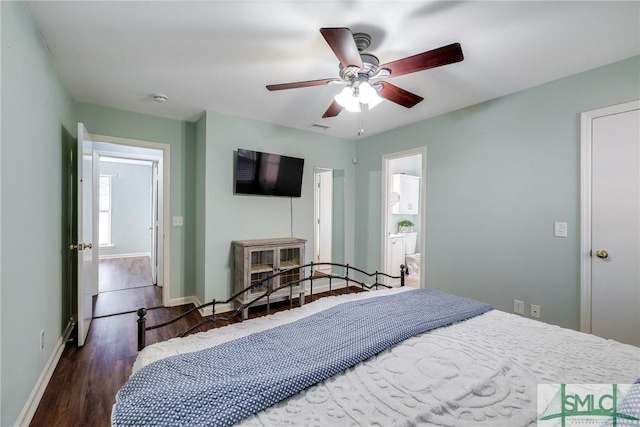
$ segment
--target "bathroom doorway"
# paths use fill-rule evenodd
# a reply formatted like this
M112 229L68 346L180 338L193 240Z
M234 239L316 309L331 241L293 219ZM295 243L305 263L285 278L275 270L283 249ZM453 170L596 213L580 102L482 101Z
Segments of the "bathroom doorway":
M423 255L425 251L425 235L426 223L425 219L426 199L426 146L383 156L382 211L382 268L387 274L398 275L401 263L408 268L405 285L417 288L425 287L425 267L426 263ZM391 285L399 285L399 281L391 281Z

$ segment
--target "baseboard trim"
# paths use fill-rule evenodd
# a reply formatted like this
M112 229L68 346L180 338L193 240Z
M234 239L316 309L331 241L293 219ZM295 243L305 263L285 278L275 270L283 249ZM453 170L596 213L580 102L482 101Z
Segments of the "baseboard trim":
M196 307L204 304L195 296L188 296L179 298L171 299L168 306L175 306L188 304L192 304ZM216 313L218 314L234 310L235 308L232 302L225 304L221 304L217 305ZM213 307L209 306L199 310L200 314L204 317L212 315L212 308Z
M186 296L188 297L183 297L171 299L170 298L168 306L172 307L175 306L190 304L194 304L196 306L200 305L199 300L194 296Z
M99 257L100 260L107 259L127 258L142 257L149 257L152 255L148 252L144 252L146 253L138 253L116 254L101 254Z
M15 427L28 426L31 422L44 393L46 389L65 348L65 342L62 337L60 337L50 357L23 408L14 425Z
M234 304L232 302L224 304L218 304L216 307L216 314L228 312L234 310L235 308ZM199 310L200 314L204 317L211 316L213 313L213 306L209 306ZM196 307L203 304L194 296L197 302Z

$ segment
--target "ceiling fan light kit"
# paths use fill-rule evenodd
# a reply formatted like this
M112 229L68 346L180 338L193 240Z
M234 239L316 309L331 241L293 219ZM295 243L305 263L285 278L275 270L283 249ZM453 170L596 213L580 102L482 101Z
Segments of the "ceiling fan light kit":
M271 91L324 85L335 83L348 84L334 98L332 103L322 116L324 118L337 116L343 109L352 112L362 112L361 104L365 104L369 110L381 103L384 98L406 108L411 108L423 100L423 98L385 81L369 81L407 74L462 61L464 57L459 43L455 43L398 60L380 65L377 57L369 53L362 53L371 45L371 37L364 33L352 33L349 28L321 28L320 32L338 59L339 63L339 78L332 78L281 84L267 85L267 89Z
M378 95L377 91L371 84L366 81L357 84L353 84L343 88L341 92L334 97L335 101L346 110L350 112L360 112L361 108L360 104L367 104L369 110L382 103L382 98Z
M342 89L334 98L337 103L346 110L350 112L361 112L360 103L358 98L351 87L347 86Z
M371 109L383 101L378 94L374 86L366 81L361 83L358 87L358 98L360 102L364 104L368 104L370 110Z

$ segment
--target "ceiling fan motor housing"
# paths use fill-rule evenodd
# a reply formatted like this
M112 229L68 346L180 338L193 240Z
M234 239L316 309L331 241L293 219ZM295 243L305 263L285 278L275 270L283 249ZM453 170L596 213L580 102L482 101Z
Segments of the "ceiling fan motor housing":
M371 37L369 34L363 33L354 33L353 36L356 46L359 52L361 52L368 48L371 44Z
M374 76L377 70L379 63L379 59L375 56L371 54L367 53L361 53L360 56L364 66L365 67L361 69L354 67L345 67L340 63L340 70L339 74L342 79L347 82L352 80L356 77L361 77L370 78Z
M345 67L341 64L339 64L340 69L339 74L341 79L350 83L355 77L360 77L366 79L371 78L375 73L379 64L379 59L370 53L361 53L371 45L371 35L364 33L355 33L353 36L354 41L361 58L364 68L361 69L356 67Z

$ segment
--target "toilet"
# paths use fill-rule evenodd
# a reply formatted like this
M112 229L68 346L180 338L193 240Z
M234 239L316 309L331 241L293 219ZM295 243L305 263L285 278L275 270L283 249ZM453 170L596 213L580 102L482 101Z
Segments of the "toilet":
M404 238L405 250L405 263L409 271L409 277L414 278L420 278L420 253L416 253L417 239L417 232L412 232L410 233L403 233Z

